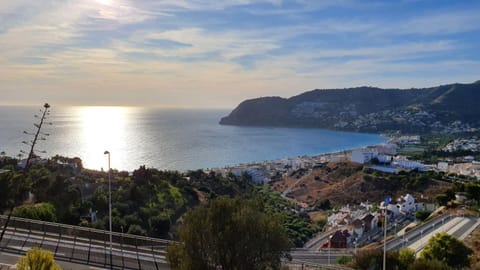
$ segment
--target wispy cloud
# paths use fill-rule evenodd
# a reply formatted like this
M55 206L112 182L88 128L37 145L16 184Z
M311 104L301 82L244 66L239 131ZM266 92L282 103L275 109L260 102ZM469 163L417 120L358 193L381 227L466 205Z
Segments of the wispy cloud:
M475 70L480 70L480 58L474 48L480 46L479 4L464 3L452 9L441 3L436 4L408 2L332 1L299 1L262 0L206 1L83 0L73 1L46 0L42 1L8 0L0 3L0 95L11 100L21 98L10 92L17 87L30 91L32 98L43 94L55 100L68 103L69 96L76 102L88 103L89 95L97 97L95 102L148 104L162 102L196 106L208 106L216 102L225 106L232 106L244 98L266 95L292 95L306 89L364 84L395 87L406 86L423 86L451 81L476 80ZM111 101L112 96L119 100Z
M421 17L415 17L409 20L406 20L403 24L399 25L397 30L399 34L411 34L434 35L446 35L467 32L480 29L480 10L469 10L457 12L459 11L428 14Z

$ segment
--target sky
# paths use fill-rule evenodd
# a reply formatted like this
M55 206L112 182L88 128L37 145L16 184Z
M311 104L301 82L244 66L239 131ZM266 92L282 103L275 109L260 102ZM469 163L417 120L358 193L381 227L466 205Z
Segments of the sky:
M232 108L245 99L266 96L290 97L308 90L365 86L396 88L426 87L457 82L468 83L480 80L480 1L406 0L389 1L345 0L228 0L62 0L0 0L0 104L7 105L50 103L54 105L120 105L195 108Z

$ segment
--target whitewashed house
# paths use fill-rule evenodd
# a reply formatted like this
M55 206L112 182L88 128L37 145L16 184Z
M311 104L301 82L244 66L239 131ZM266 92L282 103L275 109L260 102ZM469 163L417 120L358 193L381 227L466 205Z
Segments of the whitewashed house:
M417 208L414 197L412 195L408 194L404 195L406 196L401 197L399 202L398 205L400 205L400 212L402 212L404 214L409 214L417 211Z
M364 149L355 149L357 150L353 150L351 156L351 161L354 162L362 164L368 163L369 162L374 158L378 156L378 152L376 150Z

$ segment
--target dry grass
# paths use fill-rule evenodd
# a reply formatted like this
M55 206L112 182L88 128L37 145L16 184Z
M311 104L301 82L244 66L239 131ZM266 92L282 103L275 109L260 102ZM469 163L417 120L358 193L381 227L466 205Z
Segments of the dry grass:
M288 195L298 201L312 205L318 200L329 199L333 205L357 204L364 201L376 202L380 202L387 196L392 196L396 198L408 192L417 198L422 194L434 195L444 191L449 188L451 184L439 181L431 180L427 187L421 191L409 190L405 189L397 190L396 185L388 181L368 181L364 180L362 169L361 165L348 162L341 163L329 163L326 167L314 170L298 179L295 177L285 177L277 181L272 184L273 189L282 192L290 188Z

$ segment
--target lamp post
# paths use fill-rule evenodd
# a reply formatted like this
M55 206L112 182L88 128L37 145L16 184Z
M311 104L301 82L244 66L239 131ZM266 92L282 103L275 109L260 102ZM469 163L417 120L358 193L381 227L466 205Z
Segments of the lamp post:
M384 238L383 255L383 270L386 270L386 245L387 227L387 207L385 206L384 212L385 210L384 217Z
M329 246L328 253L328 265L332 264L330 263L331 251L331 240L333 236L334 235L330 235L329 238L329 243L328 248Z
M384 234L383 253L383 270L386 270L386 247L387 229L387 217L388 211L387 207L390 202L391 202L391 198L389 197L387 197L384 202Z
M104 154L107 155L108 155L108 178L109 198L109 230L110 250L110 269L113 269L112 254L112 209L111 190L111 180L110 157L110 153L109 151L105 151Z

